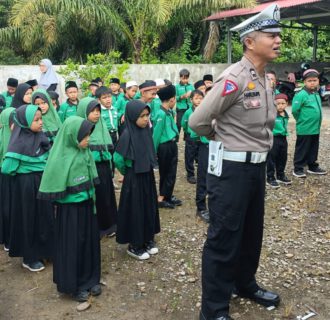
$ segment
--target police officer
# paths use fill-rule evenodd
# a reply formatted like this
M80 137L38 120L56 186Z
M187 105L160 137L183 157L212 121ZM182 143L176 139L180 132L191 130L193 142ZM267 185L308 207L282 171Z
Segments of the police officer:
M281 44L279 22L279 7L275 3L230 30L239 32L243 47L244 55L241 61L227 68L218 78L200 106L190 118L189 124L197 134L223 143L223 151L216 154L222 161L222 171L217 169L216 174L208 174L208 182L210 224L202 255L202 304L200 320L225 320L232 319L229 315L229 303L234 287L240 296L249 298L265 306L278 305L280 301L279 295L265 290L257 284L255 276L258 267L262 243L264 211L265 181L265 160L273 142L272 130L276 113L273 92L264 70L266 64L279 56Z

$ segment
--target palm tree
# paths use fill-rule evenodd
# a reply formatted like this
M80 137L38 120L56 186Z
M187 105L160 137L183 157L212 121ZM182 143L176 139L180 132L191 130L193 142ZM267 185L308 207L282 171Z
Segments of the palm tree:
M150 31L153 38L161 38L171 19L175 16L180 16L181 22L201 20L213 11L221 8L248 6L254 5L255 0L124 0L120 1L111 0L15 0L10 13L10 26L0 29L0 42L19 42L23 50L29 54L34 61L43 56L50 56L54 52L62 50L62 57L73 55L80 57L89 45L96 45L95 38L102 39L104 43L121 42L127 43L134 62L140 64L142 51L144 46L150 46ZM112 41L105 40L110 36Z

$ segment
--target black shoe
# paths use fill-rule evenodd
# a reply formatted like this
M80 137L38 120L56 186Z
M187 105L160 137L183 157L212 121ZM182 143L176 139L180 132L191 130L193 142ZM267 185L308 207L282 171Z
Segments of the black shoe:
M148 252L147 252L145 248L140 248L134 247L130 245L129 244L127 251L128 254L132 257L138 260L146 260L150 258L150 256Z
M151 240L145 243L145 249L149 255L154 255L158 253L159 251L158 247L157 247L155 242L152 240Z
M302 169L295 169L293 172L293 176L300 178L306 178L306 175Z
M321 167L315 167L317 168L309 169L308 168L307 173L317 175L326 175L327 173L327 171L323 169L319 168Z
M175 207L175 205L169 202L164 200L165 201L162 201L158 202L158 206L159 208L174 209Z
M205 316L204 316L202 312L200 312L200 316L199 320L232 320L234 319L229 316L230 315L225 315L214 318L215 317L209 318L208 318Z
M285 176L282 176L278 178L277 177L277 182L281 184L287 185L291 185L292 183L292 181L291 180L286 177L288 176L283 175Z
M265 289L260 288L255 292L254 293L238 291L238 295L241 297L248 298L256 302L257 303L266 307L273 306L277 307L279 305L280 301L280 296L276 293L265 290Z
M82 290L84 291L80 291L73 295L73 299L79 302L84 302L88 301L89 296L89 292L86 290Z
M170 201L167 201L176 206L180 206L182 205L182 201L174 196L172 194L172 196Z
M33 262L31 263L27 263L23 261L22 266L27 269L33 272L36 272L41 271L45 269L45 265L40 261Z
M193 176L188 176L187 179L188 183L192 184L196 184L197 182L195 177Z
M271 188L275 189L280 188L280 186L277 181L273 178L269 179L267 179L267 183Z
M90 290L90 294L93 296L98 296L102 293L102 289L100 284L97 284L93 286Z
M209 210L197 210L196 215L204 221L204 222L209 223L210 218L209 217Z

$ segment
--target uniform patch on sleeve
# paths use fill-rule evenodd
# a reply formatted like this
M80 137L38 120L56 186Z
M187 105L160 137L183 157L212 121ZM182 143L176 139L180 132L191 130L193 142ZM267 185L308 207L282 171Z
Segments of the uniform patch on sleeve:
M224 86L223 93L222 91L222 96L225 96L230 94L238 90L238 87L236 83L230 80L226 80Z

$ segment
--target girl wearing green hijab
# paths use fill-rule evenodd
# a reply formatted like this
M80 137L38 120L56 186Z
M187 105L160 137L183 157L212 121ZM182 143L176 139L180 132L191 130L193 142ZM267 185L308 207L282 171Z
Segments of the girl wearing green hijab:
M88 146L90 135L94 128L93 123L76 116L72 116L66 119L58 133L48 159L40 186L38 198L55 201L57 208L55 222L55 250L53 270L53 278L59 292L70 294L79 302L87 301L90 294L95 296L101 294L100 279L100 246L97 217L94 213L94 199L95 190L94 185L99 182L94 161Z
M116 229L117 211L117 207L112 177L111 162L111 154L110 152L113 148L111 137L107 129L106 124L101 115L101 106L98 101L89 97L81 99L77 108L77 115L87 120L96 126L90 137L89 146L96 164L98 175L100 180L100 184L96 186L96 208L100 232L100 236L107 235L115 235Z
M2 165L2 174L10 175L15 177L12 189L12 194L15 198L11 203L10 216L10 225L9 256L14 257L23 257L23 267L31 271L42 271L45 267L41 259L52 258L53 254L53 240L54 214L51 202L41 201L37 199L37 194L50 147L49 141L42 131L42 120L41 111L36 105L24 105L16 109L14 116L14 126Z
M58 131L62 125L62 123L52 103L52 101L49 95L45 89L39 89L34 91L32 95L32 104L36 105L40 107L42 113L43 127L43 131L49 139L52 144L56 135Z
M9 242L10 220L10 214L12 197L12 193L13 177L6 175L0 173L0 243L4 245L4 250L9 252ZM13 124L13 119L15 108L9 107L2 112L0 116L0 171L4 156L7 150Z

